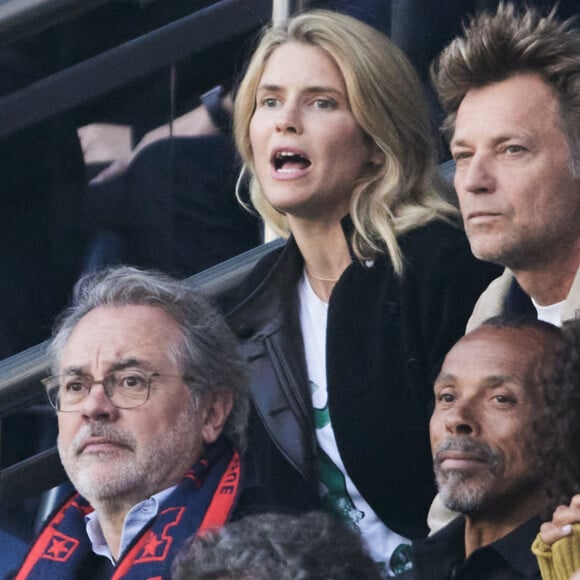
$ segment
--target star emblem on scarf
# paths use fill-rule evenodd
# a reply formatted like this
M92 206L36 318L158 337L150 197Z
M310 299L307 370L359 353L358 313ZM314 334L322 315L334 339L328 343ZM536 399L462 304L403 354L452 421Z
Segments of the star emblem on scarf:
M64 562L70 557L78 545L80 543L75 539L55 531L43 556L45 558L56 561Z
M143 553L142 551L141 557L155 557L157 550L160 546L166 543L162 540L158 539L155 533L150 532L147 540L143 548Z

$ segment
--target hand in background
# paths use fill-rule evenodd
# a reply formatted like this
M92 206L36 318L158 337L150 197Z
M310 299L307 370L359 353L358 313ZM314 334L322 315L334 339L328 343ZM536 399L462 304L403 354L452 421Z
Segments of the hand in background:
M156 128L145 135L135 148L119 156L109 165L91 180L92 184L102 183L124 173L135 157L146 147L152 143L162 139L166 139L171 136L190 137L196 137L215 134L219 133L219 129L215 127L205 107L201 105L195 109L175 119L172 123L172 127L168 124ZM86 155L91 152L84 145L85 161L90 162ZM85 142L91 132L85 130ZM83 133L79 133L81 137L81 143L83 143ZM92 143L91 148L96 147Z
M543 523L540 529L541 538L546 544L551 545L558 540L568 536L572 533L572 524L580 523L580 495L575 495L568 506L561 505L555 510L551 521ZM577 578L580 579L580 574Z

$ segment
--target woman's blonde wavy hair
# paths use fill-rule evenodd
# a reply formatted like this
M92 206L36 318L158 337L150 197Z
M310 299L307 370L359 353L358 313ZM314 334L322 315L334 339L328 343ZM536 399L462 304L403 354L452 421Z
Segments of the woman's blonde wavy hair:
M397 272L402 273L403 260L397 239L398 235L439 218L457 223L458 210L440 195L446 187L436 173L435 156L436 150L429 124L428 106L416 73L402 52L381 33L354 18L327 10L317 10L297 15L283 25L266 28L251 59L237 93L234 109L234 135L244 166L239 184L247 171L250 176L251 201L264 220L281 236L290 234L287 218L267 201L256 178L249 134L250 123L256 107L256 94L267 60L276 48L288 42L296 42L315 46L326 52L335 62L343 75L351 110L357 122L370 140L384 153L384 163L374 167L359 181L353 192L350 211L355 229L352 240L353 251L360 260L374 259L379 254L388 253Z

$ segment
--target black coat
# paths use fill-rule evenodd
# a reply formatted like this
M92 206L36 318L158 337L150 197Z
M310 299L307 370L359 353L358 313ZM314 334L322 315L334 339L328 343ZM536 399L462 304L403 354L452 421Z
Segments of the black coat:
M366 265L354 260L337 283L329 301L327 343L327 369L329 408L338 447L346 469L360 492L387 527L411 539L426 535L426 515L435 490L427 426L432 406L432 382L446 353L464 331L466 321L479 294L500 271L496 266L474 260L463 232L439 221L406 234L399 239L404 258L403 278L396 276L386 256ZM229 323L241 342L242 354L248 362L255 412L251 420L248 459L248 487L275 509L310 509L317 506L316 438L298 312L297 284L303 269L303 260L293 238L285 246L264 257L237 290L221 299Z

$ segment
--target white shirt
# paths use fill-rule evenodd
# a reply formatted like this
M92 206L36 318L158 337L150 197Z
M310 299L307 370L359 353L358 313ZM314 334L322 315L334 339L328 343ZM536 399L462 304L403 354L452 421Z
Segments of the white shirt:
M315 294L305 274L303 274L298 286L301 328L304 342L306 362L315 416L317 438L319 446L319 464L321 479L320 485L323 502L348 525L359 532L372 558L390 575L391 571L389 561L394 551L402 544L409 545L410 541L389 529L379 518L362 496L347 473L339 453L328 410L328 399L326 369L326 338L328 305Z
M552 324L559 327L562 325L562 315L565 304L565 300L548 306L540 306L532 297L532 302L537 312L537 317L538 319Z

